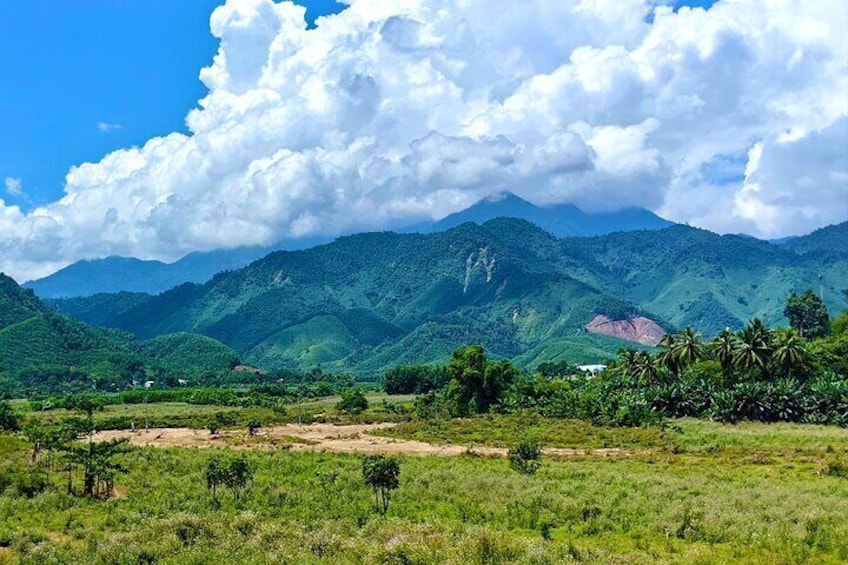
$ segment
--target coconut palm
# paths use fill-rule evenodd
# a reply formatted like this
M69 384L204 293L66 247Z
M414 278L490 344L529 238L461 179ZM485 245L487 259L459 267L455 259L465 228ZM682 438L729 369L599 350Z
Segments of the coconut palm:
M740 342L734 357L734 365L738 368L748 371L756 370L763 371L767 367L773 352L771 344L772 336L771 332L759 318L755 318L747 323L739 336Z
M772 358L772 362L783 376L788 377L792 377L797 373L802 372L808 364L810 358L810 354L806 347L805 342L799 332L792 327L777 333L775 341L775 349Z
M709 345L709 350L715 359L720 363L725 380L729 379L732 373L736 353L739 343L737 336L727 327L712 340Z
M694 332L688 325L683 332L677 336L672 352L680 367L685 367L694 363L706 356L700 333Z
M660 351L658 359L661 364L667 368L668 368L675 377L679 375L679 364L675 353L677 341L677 336L674 334L665 334L658 344Z
M639 351L631 349L623 349L618 352L619 361L626 375L635 380L637 378L640 354Z
M644 351L639 352L636 368L636 374L639 381L644 384L656 384L658 380L660 368L657 363L656 359L651 355Z

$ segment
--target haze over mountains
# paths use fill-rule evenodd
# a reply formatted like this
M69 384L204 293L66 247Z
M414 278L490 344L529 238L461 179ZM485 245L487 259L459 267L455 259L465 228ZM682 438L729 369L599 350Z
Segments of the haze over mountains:
M648 319L666 330L691 325L708 336L728 326L736 328L755 315L772 324L783 322L782 310L788 293L810 287L821 289L833 314L846 306L841 292L848 284L848 223L826 228L782 246L739 236L722 236L686 226L561 239L524 220L499 218L481 224L465 223L442 232L427 234L370 233L351 236L308 250L273 253L238 270L218 274L205 284L185 284L156 296L127 293L51 301L56 308L83 321L131 332L143 339L176 332L198 332L234 348L245 361L265 368L322 366L368 374L394 364L442 362L462 343L482 343L494 356L510 358L528 368L545 361L591 362L607 358L627 342L589 333L585 327L600 315L612 320Z
M270 247L256 247L193 253L173 263L117 257L77 262L47 277L25 283L24 287L33 289L41 298L64 298L125 291L149 293L159 293L186 282L202 283L208 280L217 272L239 268L275 250L297 250L328 242L330 238L318 237L282 241ZM507 217L524 219L559 237L601 235L617 231L648 230L662 229L673 224L644 209L632 208L610 213L587 214L575 206L566 204L547 207L537 206L511 193L501 193L484 199L467 209L450 215L439 221L416 224L400 231L428 233L443 231L469 221L479 223L500 217Z

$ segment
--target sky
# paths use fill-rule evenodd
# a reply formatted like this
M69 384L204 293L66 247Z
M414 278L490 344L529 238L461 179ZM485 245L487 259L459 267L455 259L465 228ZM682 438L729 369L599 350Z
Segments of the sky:
M727 0L666 5L656 0L420 0L278 3L268 0L130 1L84 0L77 2L0 2L0 128L0 269L20 280L41 277L76 260L116 255L173 260L191 251L269 244L285 238L390 228L452 213L493 192L510 190L538 204L572 202L590 211L641 205L670 219L725 233L742 232L769 238L801 233L848 219L848 2L840 0Z

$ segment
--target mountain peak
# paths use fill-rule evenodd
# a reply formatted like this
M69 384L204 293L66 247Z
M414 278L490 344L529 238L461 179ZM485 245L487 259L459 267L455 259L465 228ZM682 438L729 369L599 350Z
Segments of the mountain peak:
M518 218L532 223L558 237L602 235L618 231L656 230L665 228L674 224L642 208L628 208L613 212L589 214L572 204L566 203L543 207L537 206L511 192L504 191L489 195L466 209L448 216L432 225L427 231L443 231L467 222L482 224L490 220L500 217Z

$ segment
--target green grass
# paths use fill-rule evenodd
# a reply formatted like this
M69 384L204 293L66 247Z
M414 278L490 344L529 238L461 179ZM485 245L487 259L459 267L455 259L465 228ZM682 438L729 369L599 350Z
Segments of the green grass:
M844 478L817 474L817 461L797 457L763 465L720 457L669 456L667 460L650 458L568 461L545 460L542 469L532 477L511 472L505 460L474 457L401 459L401 483L385 519L374 513L372 493L361 484L361 459L355 456L283 451L247 454L256 470L256 480L244 499L238 502L225 492L216 505L206 493L202 472L212 453L200 449L135 449L123 460L130 471L118 479L119 497L103 503L66 496L58 487L28 500L6 493L0 498L0 563L215 563L499 563L841 563L848 559L848 484ZM2 458L24 466L24 445L9 438L0 438ZM322 481L319 474L336 473L335 481ZM542 539L541 531L548 530L551 540Z
M511 445L520 439L537 439L550 447L623 447L630 455L619 457L544 458L541 470L531 477L512 472L505 459L474 456L401 458L401 484L384 519L373 511L373 494L362 485L360 456L280 450L246 453L257 473L253 486L240 502L224 491L216 504L206 492L203 471L209 458L222 450L136 448L122 458L128 472L117 477L118 498L103 502L64 495L62 475L53 473L54 487L30 500L8 491L0 496L0 563L296 563L387 564L543 563L844 563L848 558L848 430L822 426L747 423L731 425L688 419L670 421L665 428L601 428L579 421L552 420L524 414L448 421L409 422L382 433L413 439L471 445ZM153 409L159 418L173 418L180 413L200 420L227 409L241 422L255 410L164 403L160 405L108 407L104 414L138 415L141 409ZM28 448L19 438L0 435L0 470L27 467ZM301 405L333 415L332 398ZM381 417L381 396L372 395L371 418Z
M339 414L334 405L340 400L339 395L285 405L280 409L261 407L238 407L190 404L179 402L166 402L146 404L122 404L108 405L94 413L95 425L100 429L129 429L134 422L136 428L144 427L145 423L150 427L174 427L205 428L220 412L236 421L232 426L222 426L222 429L246 426L248 421L257 418L264 426L297 422L363 423L390 421L399 421L403 416L387 409L385 403L409 407L414 395L388 395L380 393L370 393L365 395L371 406L360 415ZM17 400L12 402L12 406L27 419L35 420L47 424L55 424L76 414L64 409L53 409L41 411L32 411L27 401Z
M588 448L616 448L648 450L662 449L696 454L733 453L766 453L815 454L846 448L848 444L848 429L830 426L784 423L767 424L755 422L728 424L690 418L669 420L664 427L612 428L595 426L583 421L546 418L532 412L511 415L490 415L464 419L442 420L419 420L402 423L394 428L375 431L374 434L435 443L448 443L476 445L510 446L527 439L541 442L545 447Z

